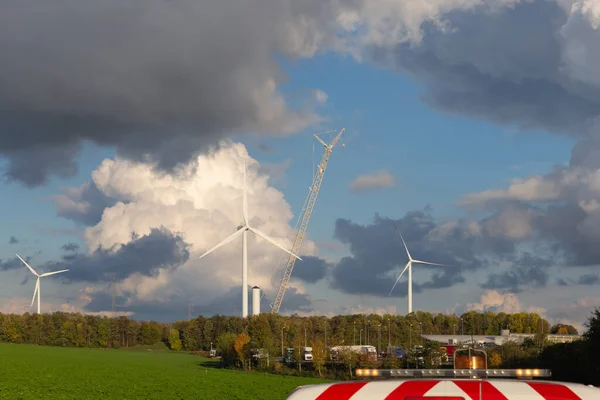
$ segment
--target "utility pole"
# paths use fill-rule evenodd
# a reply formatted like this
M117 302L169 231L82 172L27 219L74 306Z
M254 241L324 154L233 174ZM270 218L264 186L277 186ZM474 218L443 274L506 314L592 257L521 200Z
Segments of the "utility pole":
M282 326L281 331L281 352L283 358L284 356L284 346L283 333L285 326Z
M356 325L355 327L356 322L354 320L353 325L353 345L356 345L356 340L355 336L356 332Z
M304 329L305 337L305 347L307 347L307 330L305 325Z
M391 322L392 321L388 320L388 347L391 347Z
M378 325L379 330L378 341L378 352L381 353L381 324Z
M116 305L115 299L116 295L116 286L115 288L116 281L116 277L113 273L113 280L111 284L112 305L112 312L111 317L115 317Z
M109 322L109 336L107 342L107 348L112 347L113 343L113 321L112 321L115 316L116 304L115 299L116 289L115 291L116 277L116 273L112 273L112 281L110 285L110 290L112 298L111 317L110 315Z

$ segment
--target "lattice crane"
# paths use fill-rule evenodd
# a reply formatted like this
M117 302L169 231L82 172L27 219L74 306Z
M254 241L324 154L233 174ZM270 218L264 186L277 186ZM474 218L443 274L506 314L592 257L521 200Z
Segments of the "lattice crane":
M292 253L299 254L300 249L311 217L327 166L331 154L333 149L338 142L345 128L342 128L330 144L325 143L317 134L312 135L324 146L324 152L320 163L314 176L313 182L309 190L300 225L293 246ZM272 313L278 313L294 267L296 258L291 256L288 259L283 275L275 300L272 306Z

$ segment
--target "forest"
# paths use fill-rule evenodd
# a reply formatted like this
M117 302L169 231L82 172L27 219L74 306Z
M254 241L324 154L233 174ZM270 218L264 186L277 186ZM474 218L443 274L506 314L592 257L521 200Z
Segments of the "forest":
M112 318L74 313L57 312L50 314L0 314L0 342L72 347L125 348L143 345L148 346L164 341L172 351L205 352L211 349L220 349L222 366L233 368L250 368L251 349L263 348L273 357L280 357L284 347L312 346L315 360L309 368L289 368L276 361L254 367L277 373L327 376L346 379L353 368L361 366L361 359L348 359L346 367L341 369L327 365L324 349L329 346L360 344L370 344L382 350L389 344L407 349L422 344L426 350L432 351L439 345L422 340L421 334L499 335L501 329L508 329L513 333L533 333L535 338L526 340L523 345L506 344L488 350L489 367L536 367L552 369L554 379L600 385L600 324L600 309L596 309L589 317L582 340L565 344L549 344L546 334L579 334L571 325L551 325L538 314L525 312L512 314L488 312L481 313L473 311L458 315L449 315L418 312L406 316L386 315L346 315L329 318L322 316L301 317L296 315L288 316L267 313L245 319L239 317L216 315L209 318L201 316L191 320L163 323L152 321L139 321L125 317Z

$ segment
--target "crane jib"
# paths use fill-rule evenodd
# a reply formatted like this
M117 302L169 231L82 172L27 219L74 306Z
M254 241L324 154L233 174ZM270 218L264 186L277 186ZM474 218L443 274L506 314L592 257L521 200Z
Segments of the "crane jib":
M306 205L301 216L301 223L296 236L292 250L293 255L299 253L316 201L332 150L339 140L345 128L342 128L330 144L328 145L315 135L315 136L323 145L325 149L318 169L308 194ZM271 309L272 313L278 313L284 297L296 261L295 257L289 256L276 297Z

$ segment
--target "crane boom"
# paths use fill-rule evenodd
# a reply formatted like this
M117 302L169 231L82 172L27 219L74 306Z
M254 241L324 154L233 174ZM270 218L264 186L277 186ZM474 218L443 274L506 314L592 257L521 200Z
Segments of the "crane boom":
M301 223L294 242L292 252L294 254L299 254L303 241L317 198L328 162L333 149L339 140L345 128L342 128L330 144L325 143L319 136L313 135L324 147L324 152L320 163L316 172L306 200L306 206L303 212ZM296 258L291 255L288 259L278 291L272 307L272 313L278 313L295 264Z

